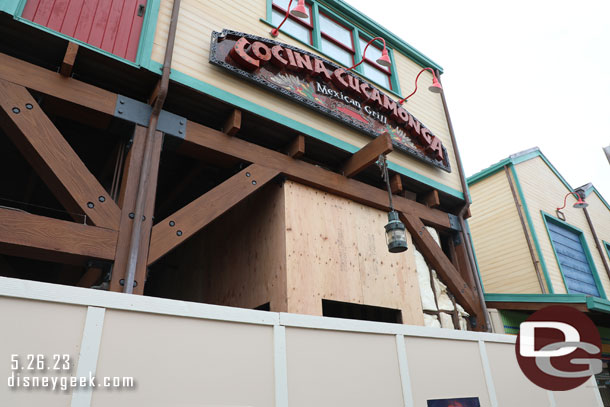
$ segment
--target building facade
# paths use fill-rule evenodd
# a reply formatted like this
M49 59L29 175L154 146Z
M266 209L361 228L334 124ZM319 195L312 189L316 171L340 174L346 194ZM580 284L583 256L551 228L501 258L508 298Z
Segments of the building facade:
M554 395L520 378L513 384L506 372L519 370L511 356L515 338L483 333L491 328L465 224L470 200L444 94L439 93L442 68L401 39L340 0L301 1L263 0L240 2L180 0L87 1L9 0L0 4L0 111L2 183L0 235L0 294L4 303L3 325L22 333L7 340L4 353L78 352L77 372L118 370L138 376L142 389L125 397L88 390L52 399L57 405L162 404L170 388L184 404L279 405L362 405L421 405L433 399L466 398L486 406L535 400L536 405L570 405L574 399L597 401L597 393L588 389ZM460 380L442 366L415 375L441 347L455 369L479 359ZM345 380L355 359L367 382ZM149 362L152 355L168 345L175 350L158 355L164 375ZM6 392L13 404L32 405L27 394ZM338 357L344 355L325 369L308 356ZM186 382L166 377L170 369L189 371ZM233 381L231 365L245 369Z
M610 291L610 278L608 242L610 235L610 206L592 184L573 189L537 147L513 155L468 178L469 187L473 198L472 213L469 224L488 307L499 310L503 325L495 331L518 334L520 324L533 312L549 305L561 304L573 307L588 314L596 324L602 338L602 354L607 362L610 357L610 303L607 296ZM605 373L598 378L604 386L610 377L606 366ZM587 207L574 207L581 199L586 201ZM610 401L607 391L602 390L606 406Z

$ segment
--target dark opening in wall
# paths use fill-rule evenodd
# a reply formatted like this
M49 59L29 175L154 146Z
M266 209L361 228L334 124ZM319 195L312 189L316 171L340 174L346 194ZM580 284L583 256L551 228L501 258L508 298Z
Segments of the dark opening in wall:
M270 302L267 302L254 308L255 310L270 311Z
M326 300L322 300L323 312L323 316L332 317L382 322L395 323L402 323L402 316L400 310L381 307Z

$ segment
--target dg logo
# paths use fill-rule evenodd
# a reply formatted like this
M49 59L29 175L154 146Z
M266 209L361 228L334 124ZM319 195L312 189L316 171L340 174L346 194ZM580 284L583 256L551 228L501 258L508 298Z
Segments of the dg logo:
M532 314L527 320L520 325L520 331L516 344L516 352L518 363L526 377L532 382L542 388L553 391L565 391L573 389L583 384L592 376L602 371L601 350L601 340L600 335L594 323L584 314L571 307L563 306L549 306Z

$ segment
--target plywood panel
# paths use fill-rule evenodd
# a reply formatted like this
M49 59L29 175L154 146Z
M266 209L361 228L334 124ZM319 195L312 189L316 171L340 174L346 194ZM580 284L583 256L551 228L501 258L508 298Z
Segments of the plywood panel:
M471 186L470 190L473 202L470 208L472 216L468 221L485 290L489 293L542 293L522 228L517 210L505 172L501 171Z
M399 254L389 253L385 242L384 226L387 222L387 213L292 182L285 183L287 279L288 283L288 312L322 315L322 299L340 301L398 309L402 311L403 322L407 324L424 325L413 249ZM413 247L409 235L409 246Z
M566 288L543 221L541 210L555 217L555 209L563 204L564 197L569 191L566 187L548 166L542 158L538 157L518 164L516 168L538 238L539 243L556 293L566 293ZM562 211L565 215L567 223L582 230L598 274L607 295L610 295L610 280L605 270L583 210L571 207L576 199L568 196L567 207ZM603 214L599 222L592 216L595 225L605 225ZM593 204L595 199L590 199Z
M270 302L271 311L287 311L286 294L284 208L283 190L278 184L271 183L219 218L179 249L170 255L166 263L170 265L159 278L163 280L164 290L173 298L222 305L251 308Z
M380 406L404 406L396 348L395 336L389 335L363 334L291 328L287 328L286 334L288 373L288 405L299 407L324 407L347 406L359 407Z
M284 116L293 118L320 131L360 148L369 142L370 138L322 115L271 93L236 77L223 70L208 63L211 32L226 28L270 38L270 27L259 20L266 18L266 0L241 2L182 0L172 68L190 76L260 105ZM423 86L423 91L417 93L414 99L405 107L410 111L439 137L447 148L453 172L449 173L423 163L398 152L390 153L390 160L457 190L461 190L455 159L440 95L431 93L426 91L427 86ZM163 62L172 4L172 0L162 0L152 54L152 61ZM404 95L411 93L415 77L422 67L395 51L396 66ZM314 52L313 48L309 48L281 33L277 40ZM426 73L421 76L420 81L431 81L430 75Z
M273 330L272 326L263 326L140 313L136 314L127 311L107 310L106 314L97 370L97 376L133 376L136 383L136 390L108 391L93 391L92 407L112 406L116 407L140 405L159 406L248 406L266 407L274 405Z

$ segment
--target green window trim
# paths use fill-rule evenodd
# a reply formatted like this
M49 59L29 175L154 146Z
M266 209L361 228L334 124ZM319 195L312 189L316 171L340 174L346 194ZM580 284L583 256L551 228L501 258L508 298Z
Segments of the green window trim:
M69 41L78 44L78 45L119 61L128 65L138 68L142 67L149 68L151 61L151 56L161 0L148 0L138 46L138 50L135 62L122 58L100 48L91 45L87 43L21 17L26 4L27 0L9 0L7 3L0 7L0 11L4 11L12 15L15 20Z
M342 17L335 12L314 0L306 0L311 4L313 28L312 35L312 44L309 44L294 36L280 29L281 33L295 40L341 66L343 65L335 59L329 54L322 50L319 19L320 11L332 18L344 25L352 28L352 32L354 47L354 58L356 62L361 60L362 56L359 41L360 36L368 40L380 35L374 35ZM393 47L387 44L387 48L392 64L391 68L390 82L392 89L388 89L386 85L377 82L364 75L364 69L362 65L358 66L353 70L368 81L399 98L402 98L402 95L395 62ZM267 14L265 19L259 20L273 28L277 27L272 23L272 6L273 0L267 0L267 5L266 10Z
M600 293L600 298L607 299L606 294L600 279L598 273L583 232L582 230L572 225L541 210L541 213L548 236L564 283L564 285L569 294L569 289L559 259L548 225L549 222L551 222L564 227L579 235L579 239L583 249L586 258L599 293Z
M604 240L602 240L602 242L604 246L606 253L610 261L610 243L609 243Z

